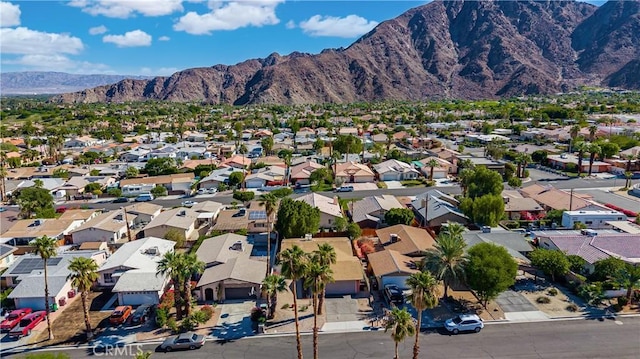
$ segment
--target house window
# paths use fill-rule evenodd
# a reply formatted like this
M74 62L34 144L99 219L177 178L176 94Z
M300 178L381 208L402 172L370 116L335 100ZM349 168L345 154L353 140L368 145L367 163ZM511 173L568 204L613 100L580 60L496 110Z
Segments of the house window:
M114 282L112 277L112 273L105 273L103 274L104 278L104 282L107 283L112 283Z
M328 224L331 224L332 223L332 219L328 219Z
M585 224L588 225L592 224L594 222L590 221L585 221Z

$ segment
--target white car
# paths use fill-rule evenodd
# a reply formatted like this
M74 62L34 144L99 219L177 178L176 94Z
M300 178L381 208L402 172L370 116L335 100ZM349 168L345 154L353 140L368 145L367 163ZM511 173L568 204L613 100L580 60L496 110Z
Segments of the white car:
M205 194L207 193L207 189L203 188L199 188L201 189L198 189L197 194L200 195Z
M207 191L208 194L213 194L217 193L217 188L209 188Z
M198 203L194 201L187 200L182 202L182 206L185 207L189 208L194 206L194 205Z
M446 319L445 325L445 329L450 332L454 334L464 331L473 331L477 333L481 331L484 327L484 324L482 320L478 315L472 314L463 314L447 320Z

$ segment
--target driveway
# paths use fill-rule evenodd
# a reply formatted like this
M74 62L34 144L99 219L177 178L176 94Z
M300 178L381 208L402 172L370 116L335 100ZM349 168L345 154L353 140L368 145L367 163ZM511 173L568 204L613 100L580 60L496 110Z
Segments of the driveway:
M548 319L548 316L541 311L526 298L522 295L512 290L508 290L500 294L496 300L496 301L503 311L507 320L514 321L527 321Z
M387 189L399 189L404 188L404 187L400 181L384 181L385 185L386 185Z
M347 185L352 186L354 187L354 191L375 190L379 189L378 188L376 183L346 183L342 185Z
M254 335L253 324L250 317L252 308L256 306L255 301L249 300L246 301L241 300L237 301L227 301L217 307L220 309L220 317L216 326L209 335L218 339L231 340Z
M357 300L347 296L342 298L325 298L325 308L326 322L321 329L323 332L361 330L369 325L366 321L360 320L358 313L359 313L358 304Z

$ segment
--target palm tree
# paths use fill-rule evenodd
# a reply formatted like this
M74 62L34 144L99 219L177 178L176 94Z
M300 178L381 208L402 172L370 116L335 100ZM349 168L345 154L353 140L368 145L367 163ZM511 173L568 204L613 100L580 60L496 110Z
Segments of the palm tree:
M391 336L395 343L395 354L394 359L399 359L398 348L399 343L405 340L406 337L415 335L416 329L412 316L405 308L401 309L394 307L390 312L388 316L389 318L385 325L385 332L391 329Z
M331 265L336 263L337 259L336 253L334 247L327 243L319 244L318 249L314 252L315 256L315 260L319 263L324 266L330 267ZM326 294L326 288L323 288L321 295L319 299L318 314L320 315L323 313L324 301Z
M51 238L45 235L36 239L33 244L34 245L35 253L41 257L43 261L44 271L44 282L45 286L44 290L45 300L45 306L47 323L48 335L49 341L54 338L52 331L50 317L49 295L48 280L48 273L47 264L48 260L57 254L57 242L55 238Z
M448 289L451 285L464 279L464 265L466 261L466 257L465 252L466 244L462 236L456 236L445 233L441 233L438 237L437 242L432 249L428 249L422 263L423 268L431 272L438 281L443 281L444 287L444 298L448 298Z
M333 280L333 273L329 266L323 265L319 263L319 259L316 253L307 265L304 284L306 288L311 289L312 293L312 300L314 311L313 340L313 351L314 359L318 359L318 330L317 319L319 314L319 303L318 299L322 292L324 293L327 283Z
M590 154L589 161L589 168L588 175L591 176L592 172L592 167L595 160L596 155L601 152L601 147L596 143L592 143L588 146L588 150Z
M185 303L185 315L186 317L190 316L191 312L192 293L191 292L191 279L194 274L201 274L204 270L205 264L197 258L195 253L182 253L178 255L181 257L180 263L181 263L180 271L179 272L182 277L181 279L183 284L183 295Z
M466 227L462 224L458 222L448 221L447 220L446 225L442 226L441 230L444 234L455 237L461 237L464 232L466 231Z
M419 351L419 335L421 327L422 313L425 309L429 309L434 307L438 304L437 291L437 282L429 272L418 272L411 275L407 280L407 284L412 292L408 299L410 301L417 312L417 327L413 352L413 359L418 359Z
M517 178L521 178L522 176L521 177L523 163L525 162L524 157L525 154L523 153L518 153L516 156L514 161L517 165L517 169L516 176Z
M303 250L298 245L293 245L292 247L280 253L280 259L282 266L281 270L283 275L292 281L293 303L294 318L295 324L298 359L303 359L303 355L301 343L299 324L297 300L297 281L304 277L306 268L305 261L306 263L306 256Z
M530 154L524 153L522 157L522 167L521 178L524 178L527 165L532 162L532 159Z
M269 310L269 317L272 318L274 314L277 297L276 298L277 293L286 291L286 282L284 276L275 274L266 276L262 283L262 289L267 299L268 306Z
M180 271L182 268L182 259L180 254L173 252L167 252L158 263L157 268L157 275L170 275L174 288L174 305L176 309L176 316L178 320L182 319L182 301L181 290L183 286L181 280Z
M626 166L625 173L629 173L631 172L631 168L632 162L636 157L634 155L630 154L622 156L626 160L627 160ZM625 182L625 188L629 188L630 186L630 178L627 178Z
M588 149L590 145L586 142L580 142L575 144L574 148L578 153L578 176L579 178L582 172L582 166L584 154Z
M84 257L75 257L70 262L68 268L70 271L69 277L72 281L72 286L76 288L81 294L82 303L87 336L87 340L91 340L93 336L93 333L90 320L88 298L90 290L93 284L98 278L99 276L97 272L98 266L94 260Z
M589 139L590 141L594 141L595 139L595 134L596 134L598 129L597 125L593 125L589 126Z
M429 180L432 181L433 181L434 172L434 168L439 166L439 162L433 158L426 163L426 164L429 168L430 166L430 171Z
M284 185L288 185L289 181L290 169L291 166L293 153L289 150L282 150L278 153L278 157L282 159L285 163L286 168L285 172Z
M268 232L267 241L267 270L266 274L269 275L271 271L271 219L273 215L274 215L278 205L278 198L271 193L267 193L260 196L260 206L264 206L267 218L267 228Z
M387 138L386 145L386 159L389 159L391 146L393 143L394 138L393 136L393 132L387 132L386 134Z

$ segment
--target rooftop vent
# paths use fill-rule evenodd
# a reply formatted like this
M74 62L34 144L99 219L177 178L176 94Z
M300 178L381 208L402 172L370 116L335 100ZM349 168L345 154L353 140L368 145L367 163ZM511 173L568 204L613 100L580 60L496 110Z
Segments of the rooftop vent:
M398 234L390 234L390 243L395 243L399 241L399 239Z
M229 249L232 250L240 251L244 251L243 245L241 241L237 241L231 245Z
M144 253L149 255L153 255L155 256L160 254L159 250L157 246L152 246L154 247L150 247L145 250Z
M178 212L177 216L182 216L182 217L186 216L186 210L180 210L182 211Z

